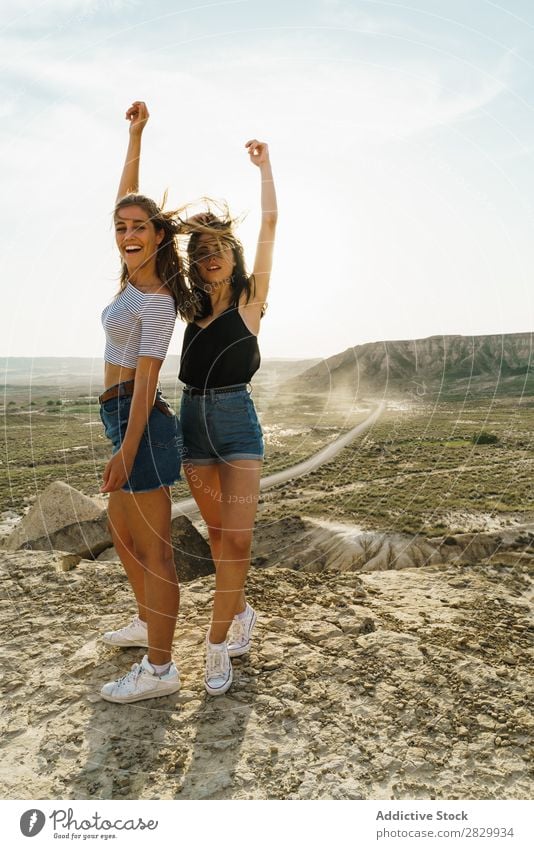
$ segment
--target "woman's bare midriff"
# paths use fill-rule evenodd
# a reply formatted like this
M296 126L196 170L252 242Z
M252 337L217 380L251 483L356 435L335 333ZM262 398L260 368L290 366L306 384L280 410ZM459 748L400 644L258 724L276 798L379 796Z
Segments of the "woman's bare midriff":
M134 368L121 366L105 362L104 389L107 389L115 385L132 379L135 377L136 369Z

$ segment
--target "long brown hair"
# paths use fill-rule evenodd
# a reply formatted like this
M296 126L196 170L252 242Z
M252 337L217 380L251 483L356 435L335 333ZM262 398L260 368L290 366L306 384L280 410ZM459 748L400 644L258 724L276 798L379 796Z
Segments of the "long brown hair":
M153 200L141 194L135 193L129 193L118 200L115 206L113 214L115 218L119 210L129 206L138 205L148 216L150 221L157 232L163 230L164 234L163 239L157 247L156 260L156 272L159 278L170 290L174 299L177 311L184 320L189 321L193 320L195 313L193 301L182 270L182 262L179 255L176 237L180 229L176 219L176 211L163 211L167 196L166 192L160 207ZM128 270L125 262L121 260L120 288L119 293L123 291L128 282Z
M242 291L246 292L247 303L255 292L255 284L254 275L247 272L242 244L234 233L235 220L231 217L226 206L222 206L222 214L216 215L211 209L206 213L184 219L179 218L180 235L190 236L187 246L187 274L191 288L191 296L196 310L194 318L196 320L209 316L213 312L211 300L208 293L204 289L204 284L198 269L197 254L199 238L206 233L215 239L219 250L231 248L235 264L229 284L231 295L229 304L237 309ZM210 207L214 202L204 198Z

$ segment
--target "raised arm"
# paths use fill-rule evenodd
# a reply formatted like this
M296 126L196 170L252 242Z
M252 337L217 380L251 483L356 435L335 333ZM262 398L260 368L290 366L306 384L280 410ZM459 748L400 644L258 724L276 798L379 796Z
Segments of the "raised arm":
M141 149L141 139L143 130L148 120L149 116L148 110L145 103L141 101L135 101L127 111L125 118L130 121L129 136L129 142L125 161L121 177L117 196L117 200L131 192L138 192L139 188L139 168Z
M254 301L259 307L260 314L267 299L272 263L277 217L277 203L272 171L267 144L254 139L246 143L251 162L259 168L261 177L261 205L262 215L253 272L256 285Z

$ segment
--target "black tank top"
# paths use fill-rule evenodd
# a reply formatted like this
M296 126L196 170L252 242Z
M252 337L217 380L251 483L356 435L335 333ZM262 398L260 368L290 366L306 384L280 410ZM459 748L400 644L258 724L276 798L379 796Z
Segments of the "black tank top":
M203 328L194 322L188 323L184 335L179 376L179 380L186 384L200 389L220 387L249 382L260 366L260 355L257 337L249 331L242 318L237 307L231 306Z

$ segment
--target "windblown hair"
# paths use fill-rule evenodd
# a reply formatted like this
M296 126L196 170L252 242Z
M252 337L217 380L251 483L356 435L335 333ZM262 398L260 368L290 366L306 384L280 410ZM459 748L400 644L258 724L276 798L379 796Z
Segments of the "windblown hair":
M213 201L204 199L208 204L208 212L183 219L179 218L180 235L189 236L187 247L187 274L191 289L191 297L194 302L195 312L194 320L202 319L212 314L212 304L199 271L197 257L200 236L207 234L213 238L220 250L231 248L233 254L235 265L230 282L230 305L237 308L242 292L246 292L247 303L255 292L255 284L254 275L250 275L246 269L243 246L233 232L237 220L232 218L226 206L222 207L222 214L217 215L212 211Z
M157 247L156 264L156 271L159 278L170 290L173 296L177 311L183 320L192 321L195 314L194 305L183 271L176 238L180 230L176 217L176 211L164 211L167 195L166 191L160 207L153 200L141 194L130 193L119 199L115 205L114 214L114 219L119 210L134 205L141 207L148 217L157 232L164 230L163 239ZM119 294L124 290L128 281L128 269L123 260L121 266L120 285Z

